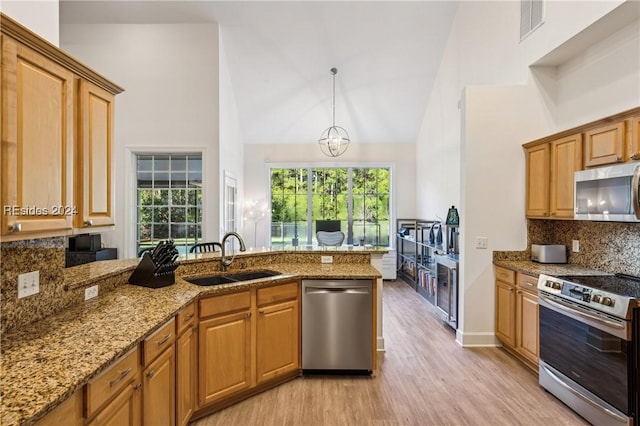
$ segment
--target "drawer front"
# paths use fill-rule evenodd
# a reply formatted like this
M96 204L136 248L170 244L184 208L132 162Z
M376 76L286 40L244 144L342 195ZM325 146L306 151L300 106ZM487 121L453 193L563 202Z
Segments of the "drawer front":
M520 289L527 290L531 292L537 292L537 286L538 278L531 276L518 272L517 277L517 284Z
M241 310L245 310L249 308L251 304L251 300L250 291L241 291L241 292L211 297L200 300L199 313L200 318L223 314Z
M143 341L143 355L144 365L146 366L162 352L173 344L175 340L175 321L173 317L159 329Z
M86 396L85 417L90 418L108 401L113 397L128 384L137 377L139 370L139 353L137 345L132 351L115 362L105 371L86 385Z
M495 268L495 273L496 279L506 283L513 284L515 284L515 279L516 275L515 271L497 266Z
M261 306L277 302L295 299L298 297L298 290L299 286L297 282L294 282L286 284L271 287L261 288L257 290L257 302L258 306Z
M195 322L196 316L196 306L195 302L190 304L178 313L176 317L176 327L177 329L176 334L179 335L184 331L193 326Z

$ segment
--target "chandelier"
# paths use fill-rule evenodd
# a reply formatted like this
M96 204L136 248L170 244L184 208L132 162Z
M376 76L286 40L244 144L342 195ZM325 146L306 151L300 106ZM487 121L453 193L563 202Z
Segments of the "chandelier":
M337 73L337 69L332 67L330 71L333 76L333 119L332 126L324 130L318 142L323 153L328 156L333 157L337 157L343 154L349 146L350 141L348 133L344 128L335 125L335 77Z

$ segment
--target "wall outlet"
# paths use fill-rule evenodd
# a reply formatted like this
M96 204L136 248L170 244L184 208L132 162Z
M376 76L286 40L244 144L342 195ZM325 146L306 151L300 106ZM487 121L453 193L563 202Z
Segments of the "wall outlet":
M572 240L572 251L576 253L578 253L580 251L579 244L579 240Z
M18 297L19 299L39 293L39 271L34 271L18 275Z
M85 301L96 297L98 296L98 285L94 285L85 289Z
M488 247L488 237L476 237L476 241L475 248L478 249L487 249Z
M333 256L321 256L321 263L326 264L334 263L333 262Z

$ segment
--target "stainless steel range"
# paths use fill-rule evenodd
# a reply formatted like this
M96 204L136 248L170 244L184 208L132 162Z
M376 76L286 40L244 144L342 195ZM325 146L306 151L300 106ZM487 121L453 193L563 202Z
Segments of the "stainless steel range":
M629 425L638 424L638 366L639 322L640 278L618 274L595 276L555 276L540 275L538 282L539 304L539 337L540 341L539 384L594 425Z

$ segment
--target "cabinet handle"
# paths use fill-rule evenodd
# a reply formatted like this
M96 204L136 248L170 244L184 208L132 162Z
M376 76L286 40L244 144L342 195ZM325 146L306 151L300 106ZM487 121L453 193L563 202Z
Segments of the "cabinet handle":
M91 220L87 220L85 221L84 222L84 226L89 227L93 226L93 221Z
M13 225L9 226L8 230L10 231L8 232L21 232L22 228L22 227L21 223L16 223Z
M194 317L194 314L193 313L184 318L184 322L188 322L190 320Z
M162 340L158 341L157 345L159 346L165 343L170 339L171 335L171 333L170 333L166 335Z
M620 156L616 156L616 161L618 162L622 161L622 158Z
M555 210L554 212L551 212L550 215L552 216L556 215L556 214Z
M154 377L155 373L155 371L154 370L150 370L147 374L147 377L150 378Z
M251 312L247 312L246 317L249 318L251 317Z
M509 288L509 292L513 292L515 290L513 288Z
M632 155L629 157L633 160L640 160L640 153L636 153Z
M266 312L262 309L258 311L260 312L259 313L262 315L266 314L264 313Z
M110 387L112 387L114 386L121 381L128 375L131 370L131 368L127 368L127 369L121 372L119 376L115 379L109 382Z
M134 390L139 391L141 389L142 385L142 383L139 383L133 386L133 388Z
M548 212L544 212L543 215L543 216L547 216L550 214Z

